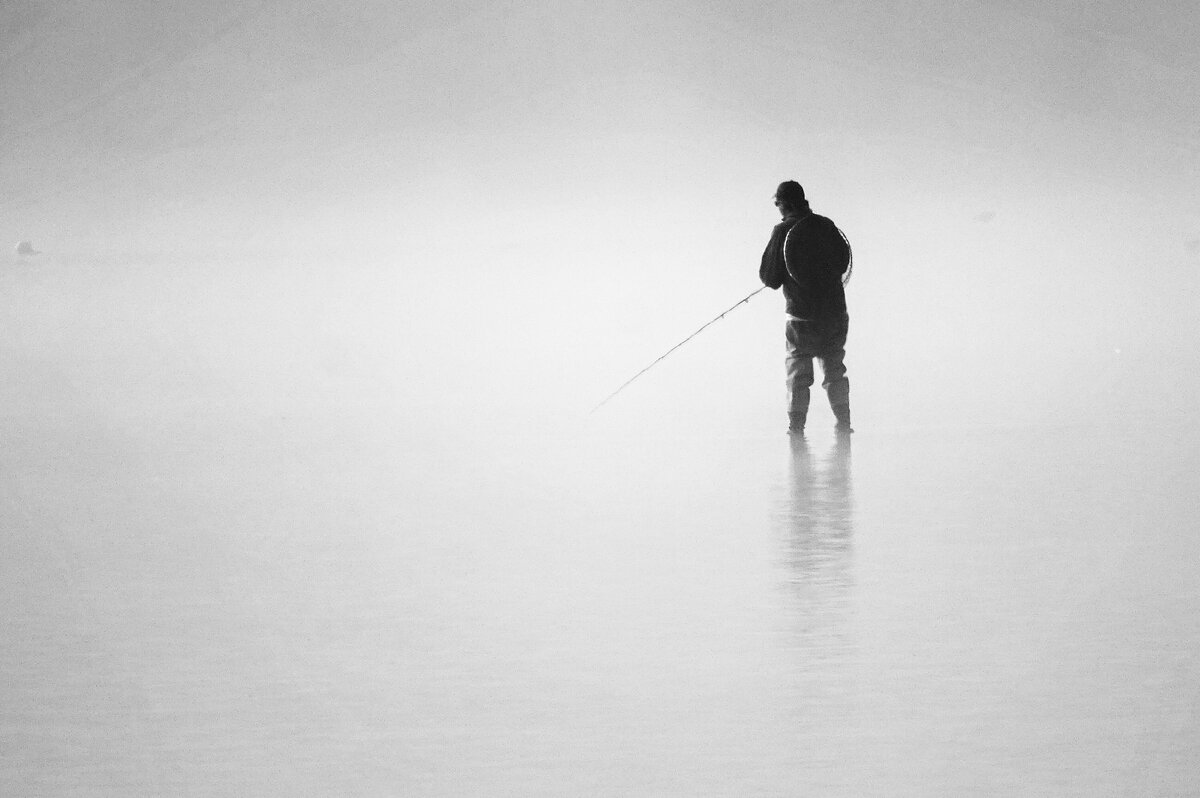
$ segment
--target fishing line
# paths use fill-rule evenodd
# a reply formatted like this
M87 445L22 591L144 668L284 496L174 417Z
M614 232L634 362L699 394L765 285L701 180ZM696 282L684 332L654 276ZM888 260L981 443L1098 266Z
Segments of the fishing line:
M745 297L714 318L709 321L648 365L620 386L590 411L589 416L603 406L629 385L677 349L685 344L709 326L718 321L734 309L748 301L767 287L762 286Z

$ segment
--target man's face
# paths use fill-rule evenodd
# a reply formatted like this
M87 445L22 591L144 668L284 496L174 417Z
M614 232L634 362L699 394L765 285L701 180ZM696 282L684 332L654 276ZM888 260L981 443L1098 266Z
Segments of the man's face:
M774 200L774 204L777 209L780 213L781 217L787 217L789 208L786 203L777 197Z

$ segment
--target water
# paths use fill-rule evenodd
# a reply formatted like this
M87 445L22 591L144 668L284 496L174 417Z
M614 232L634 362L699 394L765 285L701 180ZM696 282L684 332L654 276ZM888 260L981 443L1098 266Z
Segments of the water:
M641 435L598 421L544 434L416 429L334 410L285 417L212 411L131 424L84 414L4 417L1 589L4 602L1 791L16 795L937 795L1187 795L1197 780L1200 635L1195 427L1119 431L1096 427L879 431L864 423L848 445L817 428L803 446L781 434Z

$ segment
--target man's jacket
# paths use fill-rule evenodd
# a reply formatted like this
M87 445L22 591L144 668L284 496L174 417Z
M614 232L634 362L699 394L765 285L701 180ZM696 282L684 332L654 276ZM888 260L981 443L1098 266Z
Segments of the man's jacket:
M836 326L845 318L847 311L842 278L845 267L834 262L829 253L830 236L840 236L834 223L826 217L809 212L799 215L786 217L775 227L763 255L759 275L765 285L773 289L783 288L788 316L815 322L818 329Z

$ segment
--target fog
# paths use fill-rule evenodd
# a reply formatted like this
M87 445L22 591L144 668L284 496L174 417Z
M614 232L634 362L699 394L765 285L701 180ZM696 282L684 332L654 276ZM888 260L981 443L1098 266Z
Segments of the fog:
M1158 413L1186 413L1195 394L1197 245L1193 11L1160 4L1146 11L1090 4L1059 10L909 3L888 12L866 7L537 4L356 4L9 4L4 12L3 230L46 251L38 260L16 259L7 268L9 340L25 335L15 355L53 369L130 346L103 331L124 330L165 353L177 348L237 383L271 374L310 384L339 370L348 395L423 383L429 402L476 392L462 412L492 403L576 413L756 285L755 264L774 218L769 193L782 178L800 179L817 210L832 217L851 235L858 265L850 296L853 324L851 359L859 414L880 427L947 420L1077 420L1154 398ZM667 367L626 399L648 412L670 405L758 416L778 400L778 297L764 295ZM104 328L58 350L24 313L65 307ZM66 369L66 377L84 392L103 390L103 377ZM155 370L161 380L190 369L185 358L170 357ZM27 278L49 293L36 306L18 293ZM708 407L710 393L730 383L739 391Z
M820 735L849 712L862 724L838 739L856 753L806 782L777 749L756 795L799 783L850 795L874 773L893 795L963 785L938 776L938 739L971 720L939 716L912 750L886 745L923 689L954 669L955 651L907 692L890 693L875 669L899 660L902 644L878 658L840 647L844 636L881 641L887 591L912 589L914 634L945 600L888 572L889 530L943 545L945 529L988 528L1004 496L1034 497L1012 532L978 544L1002 561L1047 544L1065 564L1073 546L1106 546L1151 515L1162 552L1186 555L1196 505L1184 483L1200 394L1200 140L1197 136L1200 12L1190 3L869 3L119 2L6 2L0 10L0 278L0 425L8 654L16 758L0 767L3 784L40 784L31 794L270 791L255 765L214 743L232 727L190 722L208 706L202 693L174 692L128 751L112 732L139 711L102 704L106 673L146 701L146 650L165 652L180 616L237 647L282 640L278 668L203 660L197 672L228 676L220 707L240 690L306 694L351 738L373 723L399 734L412 782L372 776L354 788L369 795L403 783L414 794L549 794L593 771L606 790L690 795L714 781L690 750L734 750L743 775L755 769L735 730L780 691L812 715L799 733L782 708L746 739ZM757 287L758 260L777 217L770 195L783 179L802 182L815 211L835 219L855 247L847 360L855 419L855 466L825 444L832 416L814 391L812 454L791 452L784 437L783 298L766 290L681 348L593 414L593 407L644 366ZM514 668L530 643L560 654L534 666L579 713L600 712L592 738L520 714L526 683L498 685L514 705L470 721L590 740L618 761L672 738L671 766L695 780L660 782L652 765L616 780L582 752L454 746L454 695L488 692L475 648L483 640ZM717 644L714 675L796 610L800 628L835 628L812 649L853 664L862 691L819 667L789 682L787 656L765 655L775 677L715 703L711 741L675 713L711 687L703 674L672 687L670 669ZM924 562L933 578L979 576L996 594L1000 624L1071 636L959 560ZM377 677L394 654L420 687L337 698L352 649ZM998 722L985 768L1037 756L1012 747L1042 716L1039 708ZM1098 772L1084 752L1120 750L1122 723L1154 724L1176 694L1166 687L1143 716L1118 718L1100 748L1070 747L1078 774ZM623 696L657 697L671 706L650 720L592 693L607 662ZM1115 783L1181 785L1195 774L1158 746L1154 780ZM1083 573L1072 604L1133 576L1110 569ZM876 738L848 695L895 710ZM1167 639L1193 653L1198 640L1181 612ZM798 605L766 584L815 577ZM322 780L306 770L288 782L289 794L320 794ZM399 694L421 721L368 706ZM64 695L101 702L80 718L57 706ZM1168 568L1172 595L1195 597L1195 580ZM708 597L687 579L713 577L720 561L731 567ZM576 631L531 643L520 623ZM1063 784L1035 761L1025 789ZM1077 494L1042 495L1069 467ZM1176 741L1197 735L1192 715L1171 718ZM1044 682L1080 726L1096 720ZM554 536L565 528L595 535L576 550ZM272 741L272 710L244 726ZM404 631L349 643L346 628ZM617 646L587 665L588 636ZM574 665L592 674L580 694L564 678ZM1086 633L1057 652L1102 650ZM697 549L678 562L676 545L698 528ZM178 772L177 753L191 747L205 756ZM314 757L321 742L307 739L285 750ZM176 630L203 659L205 638ZM933 460L945 491L918 473ZM1036 538L1050 517L1066 537ZM1000 451L995 471L964 477ZM1053 585L1049 566L1025 587ZM309 610L331 600L324 627ZM199 600L221 582L217 608ZM1144 596L1131 618L1160 606ZM147 741L176 734L168 751Z
M948 419L1079 420L1155 396L1159 413L1185 413L1195 392L1196 194L1193 73L1195 12L1161 5L1137 12L1094 4L1057 11L906 4L903 8L653 5L366 4L64 4L10 4L4 13L4 229L11 240L32 239L45 256L11 264L6 278L14 288L33 269L52 309L83 300L109 330L123 317L148 346L183 349L240 383L238 364L303 380L348 370L344 392L425 381L432 401L483 389L491 403L537 404L576 413L756 285L756 261L775 217L768 195L782 178L802 180L815 207L846 228L856 249L851 359L861 414L884 426ZM762 413L778 399L778 296L763 295L702 342L691 364L681 357L625 401L704 407L713 382L740 386L720 402ZM25 298L7 289L12 336L31 330ZM18 354L54 364L66 355L30 335ZM112 342L101 334L68 346L80 359ZM79 388L92 391L104 380L78 373Z

